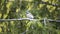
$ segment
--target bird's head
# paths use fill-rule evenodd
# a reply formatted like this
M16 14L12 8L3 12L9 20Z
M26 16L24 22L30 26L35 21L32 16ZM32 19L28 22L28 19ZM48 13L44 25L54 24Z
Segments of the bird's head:
M29 14L28 10L26 13L27 14Z
M26 12L28 15L30 13L28 9Z

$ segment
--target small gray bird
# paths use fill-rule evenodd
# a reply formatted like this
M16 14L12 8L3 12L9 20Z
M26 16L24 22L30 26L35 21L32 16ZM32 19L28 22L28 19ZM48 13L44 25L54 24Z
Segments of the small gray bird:
M28 9L26 12L27 19L28 18L33 19L34 17L29 11Z

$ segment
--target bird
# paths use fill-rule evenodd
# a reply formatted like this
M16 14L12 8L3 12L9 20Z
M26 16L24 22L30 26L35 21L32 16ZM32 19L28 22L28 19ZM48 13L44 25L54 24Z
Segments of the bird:
M26 12L27 19L28 18L33 19L34 17L29 11L28 9Z

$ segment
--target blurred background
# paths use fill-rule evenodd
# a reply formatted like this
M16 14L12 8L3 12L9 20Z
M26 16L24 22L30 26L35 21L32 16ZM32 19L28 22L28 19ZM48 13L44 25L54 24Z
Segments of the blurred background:
M6 21L8 20L2 21L0 20L0 34L60 34L60 22L51 21L47 21L45 26L43 23L44 22L39 20L43 18L44 18L56 20L60 20L60 0L0 0L0 19L18 19L23 18L27 18L26 15L26 11L29 10L31 11L29 11L34 17L34 19L39 19L37 21L33 20L21 20L17 21L19 20L13 21Z

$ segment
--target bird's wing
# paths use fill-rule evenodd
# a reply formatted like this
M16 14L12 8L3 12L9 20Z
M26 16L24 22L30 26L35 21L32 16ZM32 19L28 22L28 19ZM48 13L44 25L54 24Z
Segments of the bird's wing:
M28 13L30 14L27 14L27 17L30 18L34 18L32 14Z

